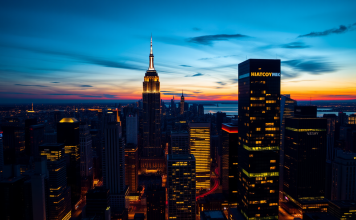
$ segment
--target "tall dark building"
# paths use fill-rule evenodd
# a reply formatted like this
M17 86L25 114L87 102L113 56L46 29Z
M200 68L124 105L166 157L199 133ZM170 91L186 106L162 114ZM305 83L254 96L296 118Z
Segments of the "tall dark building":
M11 164L18 163L19 161L20 156L25 152L25 130L23 124L23 122L18 118L9 118L4 121L1 126L3 133L3 146L4 160L4 164Z
M155 158L163 156L163 152L161 146L161 117L160 113L161 109L160 104L161 104L160 93L160 86L159 77L154 67L154 58L152 50L152 36L151 38L151 51L149 57L149 69L146 71L143 84L143 91L142 95L143 97L143 152L142 157L148 157Z
M40 154L47 157L47 167L49 175L49 184L48 207L48 218L51 220L69 220L71 217L71 196L70 189L67 185L66 168L65 147L63 143L59 144L44 144L40 146Z
M31 142L30 127L37 124L37 119L35 118L29 118L25 120L25 150L26 154L30 156L32 152L32 150L30 146Z
M171 153L174 154L190 154L190 144L189 133L186 131L180 131L178 132L172 131L171 138Z
M222 170L221 175L223 191L224 193L228 194L229 198L229 203L233 205L237 203L238 189L238 131L237 120L233 120L232 123L223 123L222 126Z
M29 136L29 141L28 145L26 142L26 152L28 152L28 155L35 157L39 156L39 146L43 144L44 142L44 125L42 124L38 124L36 125L31 125L28 130Z
M145 188L147 203L147 220L165 220L165 216L166 198L166 192L165 187L160 186L156 185L149 185L146 190Z
M130 143L126 145L125 150L125 184L129 186L129 189L130 193L135 193L137 192L138 184L138 168L139 164L138 155L138 149L137 145Z
M283 192L289 204L293 205L301 212L311 212L315 210L323 211L325 204L324 198L325 192L326 155L327 145L326 147L327 125L327 120L324 118L316 118L311 116L316 115L316 108L311 108L314 106L303 106L303 108L307 114L301 114L300 117L286 118L285 145L284 180Z
M2 180L3 176L4 162L3 147L3 133L0 129L0 181Z
M278 204L279 174L278 169L279 159L280 137L279 129L280 125L280 68L281 64L280 60L256 59L249 59L239 64L238 67L239 80L238 85L239 90L238 94L239 106L238 104L239 120L238 124L239 134L238 160L239 172L239 192L241 204L241 213L248 219L278 219Z
M86 195L86 199L85 216L88 217L102 217L99 219L105 219L105 216L110 205L109 204L109 190L104 187L96 187L96 188L89 190Z
M57 125L57 143L64 143L64 150L65 154L69 157L69 161L67 163L67 178L68 184L71 188L71 198L72 208L74 212L76 205L80 199L81 191L81 187L80 164L80 136L79 121L74 118L62 118Z

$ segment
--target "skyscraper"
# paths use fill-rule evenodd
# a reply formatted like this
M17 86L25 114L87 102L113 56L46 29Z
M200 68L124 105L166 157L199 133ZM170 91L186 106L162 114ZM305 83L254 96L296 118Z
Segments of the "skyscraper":
M182 90L182 94L180 104L180 114L182 115L184 112L185 105L183 92Z
M71 196L72 210L74 211L76 205L80 199L81 191L81 187L80 164L80 136L79 121L74 118L62 118L57 125L57 143L64 143L64 152L68 155L69 159L67 163L67 176L68 184L71 188Z
M196 208L196 190L195 157L191 154L185 155L167 155L167 176L168 210L168 219L190 220L194 220L196 216L195 214Z
M47 167L49 175L49 190L50 190L48 198L48 216L50 220L69 220L71 217L71 200L70 187L67 186L66 167L65 151L65 147L63 143L59 144L44 144L40 146L40 154L47 157Z
M223 191L224 193L228 194L229 198L229 204L235 204L238 202L237 199L238 193L237 195L238 189L238 131L237 120L232 120L232 123L223 123L222 126L222 170L221 175Z
M3 176L4 162L3 147L3 133L0 129L0 181L2 180Z
M324 202L325 190L326 156L326 149L327 151L326 141L327 120L324 118L316 118L316 108L313 106L304 106L301 109L299 105L296 110L300 109L302 114L297 117L291 118L287 118L285 124L286 128L285 135L285 151L283 194L288 198L287 201L298 207L300 212L312 212L316 210L322 211L327 205L325 200Z
M190 154L190 143L189 134L187 131L183 131L175 132L177 131L172 131L171 138L171 146L172 154Z
M161 117L160 113L161 109L160 106L161 102L160 95L160 86L159 77L154 67L154 58L152 48L152 36L151 39L151 48L149 58L149 67L145 74L143 85L143 94L142 92L143 100L143 157L157 158L163 156L163 151L161 147L161 130L160 132L161 124Z
M130 143L128 143L125 148L125 178L126 184L127 186L128 184L130 193L135 193L137 192L138 184L138 168L139 164L138 155L138 149L137 145Z
M131 115L131 114L126 117L126 144L131 143L135 145L137 145L138 133L138 116L136 115Z
M211 164L210 145L210 123L189 123L190 139L190 153L194 155L196 167L196 190L206 189L210 189L210 168Z
M238 124L239 134L238 162L239 170L239 192L241 204L241 213L248 219L261 218L278 219L278 190L279 186L278 182L279 176L278 168L279 160L280 132L279 134L280 120L280 60L256 59L250 59L238 64L238 71L239 79L238 86L239 90L238 94L239 106L238 104L239 120Z
M93 184L93 161L92 146L92 142L89 127L86 123L81 122L79 127L80 133L80 165L81 187L81 193L82 197L84 197L87 191L92 188Z
M165 220L165 216L166 198L166 192L165 187L160 186L152 184L153 185L148 185L145 189L147 205L147 220Z
M127 196L128 191L125 185L125 146L121 131L121 126L120 122L113 121L109 122L106 122L104 130L104 138L103 159L102 163L103 167L103 183L106 188L110 190L110 206L113 213L121 213L125 208L125 196Z

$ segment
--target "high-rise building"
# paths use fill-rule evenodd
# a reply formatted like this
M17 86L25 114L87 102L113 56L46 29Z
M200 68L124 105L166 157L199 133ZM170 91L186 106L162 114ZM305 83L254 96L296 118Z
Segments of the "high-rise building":
M137 192L138 184L138 168L139 163L138 156L138 149L137 145L130 143L126 145L125 150L125 179L126 183L125 184L129 186L129 189L130 193L135 193Z
M62 118L57 125L57 143L64 143L65 154L68 154L69 160L67 163L67 178L68 184L71 188L71 198L72 210L74 211L76 206L80 199L81 193L81 186L80 163L80 136L79 121L74 118Z
M67 185L66 169L65 146L63 143L58 144L44 144L40 146L40 154L47 157L47 167L49 175L49 184L48 207L48 218L51 220L69 220L71 217L71 196L70 189Z
M204 108L203 104L199 104L198 107L198 115L200 116L204 116Z
M167 155L167 183L168 205L168 219L195 220L196 214L195 215L196 207L196 188L195 159L194 155L190 154L191 155Z
M228 195L230 204L237 204L238 188L238 130L238 120L234 120L230 123L222 123L222 160L221 165L222 163L222 169L221 176L223 192Z
M278 200L279 176L278 167L279 161L280 135L279 131L280 123L280 68L281 64L280 60L256 59L249 59L239 64L238 67L239 80L238 85L239 90L238 94L239 106L238 104L239 120L238 124L239 134L238 161L239 171L239 193L241 204L241 213L248 219L278 219Z
M18 163L21 155L25 152L25 130L23 124L23 122L18 118L11 117L13 118L8 118L3 122L1 126L3 133L3 146L4 160L4 164L11 164Z
M3 146L3 131L0 130L0 182L3 178L3 174L4 164Z
M317 210L321 211L326 210L327 204L325 200L325 184L326 162L326 140L327 120L324 118L314 118L316 115L316 108L313 106L303 106L307 114L302 114L297 117L291 118L287 118L285 124L286 128L285 135L285 155L283 192L288 203L297 207L300 213L316 211ZM298 105L295 110L300 109Z
M334 148L335 140L335 133L336 129L337 117L335 114L324 114L323 117L327 119L327 160L333 160L335 157L335 152Z
M165 187L160 186L156 185L149 185L145 190L146 195L147 211L147 220L165 220L166 197L166 192Z
M42 124L35 124L37 125L33 125L29 126L28 133L29 139L29 143L26 143L26 150L28 153L28 155L35 157L39 156L39 146L43 144L44 142L44 125Z
M180 113L181 115L184 114L185 108L184 110L185 106L185 104L183 92L182 90L182 94L180 104Z
M151 50L149 58L149 68L146 72L144 79L143 86L143 149L143 157L163 157L163 152L161 146L161 132L160 130L161 126L160 103L161 105L160 92L160 86L159 77L154 67L154 58L152 50L152 36L151 38Z
M337 150L335 159L332 162L332 167L331 190L331 200L356 200L356 171L356 153L344 152L341 149Z
M210 123L189 123L190 141L190 153L194 155L196 166L196 190L206 189L210 189L210 176L211 166L210 143Z
M89 190L86 195L85 217L99 217L104 220L106 212L110 205L109 202L109 190L104 187L96 187L96 188Z
M126 142L127 144L131 143L135 145L137 145L138 135L138 116L136 115L131 115L130 113L130 115L126 117Z
M176 106L174 98L174 94L173 97L171 100L171 114L172 116L176 116Z
M86 123L80 123L79 127L80 135L80 165L81 187L81 196L84 197L87 191L92 188L93 184L93 161L92 146L92 142L89 127Z
M190 142L189 133L186 131L182 131L176 132L178 131L172 131L171 136L171 148L172 154L190 154Z
M125 201L125 197L128 193L128 189L125 185L125 147L124 140L122 137L121 126L121 122L112 121L110 122L106 122L104 129L104 142L102 167L103 173L103 184L106 188L110 190L110 205L112 213L121 213L125 209L126 205Z
M280 201L283 197L283 191L282 193L283 185L283 179L284 159L284 147L285 127L285 119L288 118L294 117L294 111L296 104L297 106L297 101L291 99L289 94L285 94L287 95L281 95L281 100L280 104L281 108L280 113L280 135L281 133L280 140L280 153L279 174L279 189L280 189L279 193Z
M49 180L47 166L47 157L45 156L35 157L35 171L31 178L32 207L33 219L40 220L44 220L48 219L47 211L48 203L46 196L47 197L49 189Z

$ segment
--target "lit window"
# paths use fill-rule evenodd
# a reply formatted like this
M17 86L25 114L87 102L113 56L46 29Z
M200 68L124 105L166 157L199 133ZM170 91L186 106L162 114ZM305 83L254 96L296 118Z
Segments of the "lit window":
M256 128L256 131L261 131L261 128Z
M276 168L277 167L274 166L270 167L270 170L275 170Z
M270 163L276 163L276 160L270 160Z

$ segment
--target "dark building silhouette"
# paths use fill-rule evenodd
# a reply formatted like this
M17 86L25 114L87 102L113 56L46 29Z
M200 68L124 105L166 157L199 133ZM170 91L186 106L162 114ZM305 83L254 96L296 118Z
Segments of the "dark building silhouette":
M147 206L147 220L165 220L165 216L166 198L166 192L165 187L160 186L156 185L150 185L145 189Z
M137 145L128 143L125 148L125 179L126 183L125 184L129 186L129 189L130 193L135 193L137 192L138 184L138 172L139 164L138 153L138 149Z
M110 205L109 204L109 190L104 187L96 187L96 188L89 190L86 195L85 217L97 217L104 220L107 214Z
M184 98L183 91L182 92L180 104L180 114L183 115L185 111L185 102Z
M1 126L3 133L3 146L4 160L4 164L13 164L18 163L20 158L23 154L22 152L25 152L25 131L23 123L20 119L21 118L16 118L12 117L14 118L9 118L5 119L5 123L4 121Z
M278 215L279 163L280 131L280 68L281 64L280 60L249 59L239 64L238 67L239 80L238 85L239 91L238 97L239 103L238 107L239 117L238 127L239 131L238 165L239 167L239 188L241 212L247 219L255 218L257 219L262 218L278 219Z
M4 162L3 146L3 131L0 130L0 182L3 178L3 176Z
M171 136L171 153L174 154L190 154L190 146L189 133L186 131L172 131Z
M31 156L33 152L33 150L30 145L31 145L31 140L30 127L37 124L37 119L35 118L27 118L29 119L25 119L25 151L28 156Z
M295 114L295 118L286 118L285 145L284 180L283 192L289 204L293 205L301 212L311 212L319 209L320 211L324 210L327 205L324 199L325 193L326 154L327 146L326 147L327 125L327 120L324 118L316 118L316 107L312 106L304 106L300 109L305 109L306 114ZM295 113L301 107L297 106ZM298 113L303 113L303 110L302 111Z
M39 146L43 144L44 142L44 125L42 124L39 124L35 125L31 125L28 130L29 136L29 142L30 143L26 144L26 152L28 152L28 155L35 157L38 157L39 155Z
M237 120L233 120L232 123L223 123L222 126L222 168L221 177L222 181L223 192L228 195L230 205L231 204L235 204L239 201L237 199L238 193L238 151L238 129Z
M80 136L79 121L74 118L63 118L58 122L57 127L57 143L64 143L64 150L65 154L69 157L69 161L67 163L67 177L68 185L71 189L71 198L72 210L74 211L76 205L80 199L81 191L81 187L80 164Z

